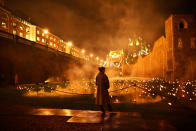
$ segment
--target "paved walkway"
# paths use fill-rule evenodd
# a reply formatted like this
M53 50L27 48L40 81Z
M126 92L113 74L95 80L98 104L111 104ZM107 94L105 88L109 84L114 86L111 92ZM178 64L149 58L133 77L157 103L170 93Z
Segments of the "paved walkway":
M105 114L103 114L99 111L79 110L59 109L46 109L42 108L40 109L33 109L33 110L29 112L29 114L34 115L47 115L66 116L70 116L70 119L67 120L68 123L99 123L103 124L103 126L102 130L107 131L132 130L143 130L141 131L149 130L156 131L154 130L168 131L172 131L176 130L174 126L173 126L168 122L164 120L147 120L143 119L140 113L136 112L108 112Z
M82 124L88 124L89 122L89 126L97 123L102 125L100 130L107 131L121 131L126 130L126 131L130 130L141 131L147 131L145 130L155 131L159 130L160 131L174 131L177 129L167 121L166 120L162 120L144 119L140 113L138 112L107 112L103 115L100 111L80 110L60 109L55 109L39 108L35 108L23 106L17 106L7 105L2 107L1 106L2 112L0 112L0 115L5 117L8 116L37 116L39 117L44 116L49 116L47 117L56 116L65 116L65 123Z

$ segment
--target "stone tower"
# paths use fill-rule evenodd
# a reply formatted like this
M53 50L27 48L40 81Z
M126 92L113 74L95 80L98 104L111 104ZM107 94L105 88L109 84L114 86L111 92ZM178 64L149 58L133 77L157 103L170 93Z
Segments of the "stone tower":
M166 75L168 79L172 80L179 79L184 79L182 80L189 79L195 79L196 77L196 60L193 58L196 58L196 44L195 46L196 40L196 20L194 15L172 15L166 20L165 25L165 29L167 45L167 66Z

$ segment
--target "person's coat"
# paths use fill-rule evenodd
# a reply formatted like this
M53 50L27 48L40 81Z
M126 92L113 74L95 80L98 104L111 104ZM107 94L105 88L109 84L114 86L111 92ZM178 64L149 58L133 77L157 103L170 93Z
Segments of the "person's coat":
M109 88L110 87L108 78L106 74L102 72L99 72L97 76L96 77L97 93L96 99L96 103L97 105L101 105L110 104L110 98L108 90Z

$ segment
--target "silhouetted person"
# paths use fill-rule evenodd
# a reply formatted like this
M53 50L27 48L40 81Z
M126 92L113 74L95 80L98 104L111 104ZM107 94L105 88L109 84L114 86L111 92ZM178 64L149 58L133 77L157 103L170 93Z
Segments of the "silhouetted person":
M106 74L105 73L105 68L103 67L99 67L99 72L97 76L96 77L97 92L96 103L96 104L100 106L102 112L105 113L104 105L106 105L107 104L110 111L112 110L110 103L110 99L108 90L109 88L110 87L108 78Z

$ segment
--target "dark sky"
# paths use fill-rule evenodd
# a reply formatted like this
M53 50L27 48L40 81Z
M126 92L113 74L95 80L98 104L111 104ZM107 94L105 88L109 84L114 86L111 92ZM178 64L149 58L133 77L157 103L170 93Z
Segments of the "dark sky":
M186 14L196 14L196 4L195 0L127 0L7 0L7 6L11 9L15 11L30 17L33 22L37 23L44 28L48 28L50 32L59 36L65 40L71 40L78 47L83 48L87 50L87 52L92 52L103 57L111 50L115 49L119 49L126 46L128 43L128 37L131 35L136 34L141 36L147 41L152 43L164 33L164 20L171 14L177 14L181 13Z

